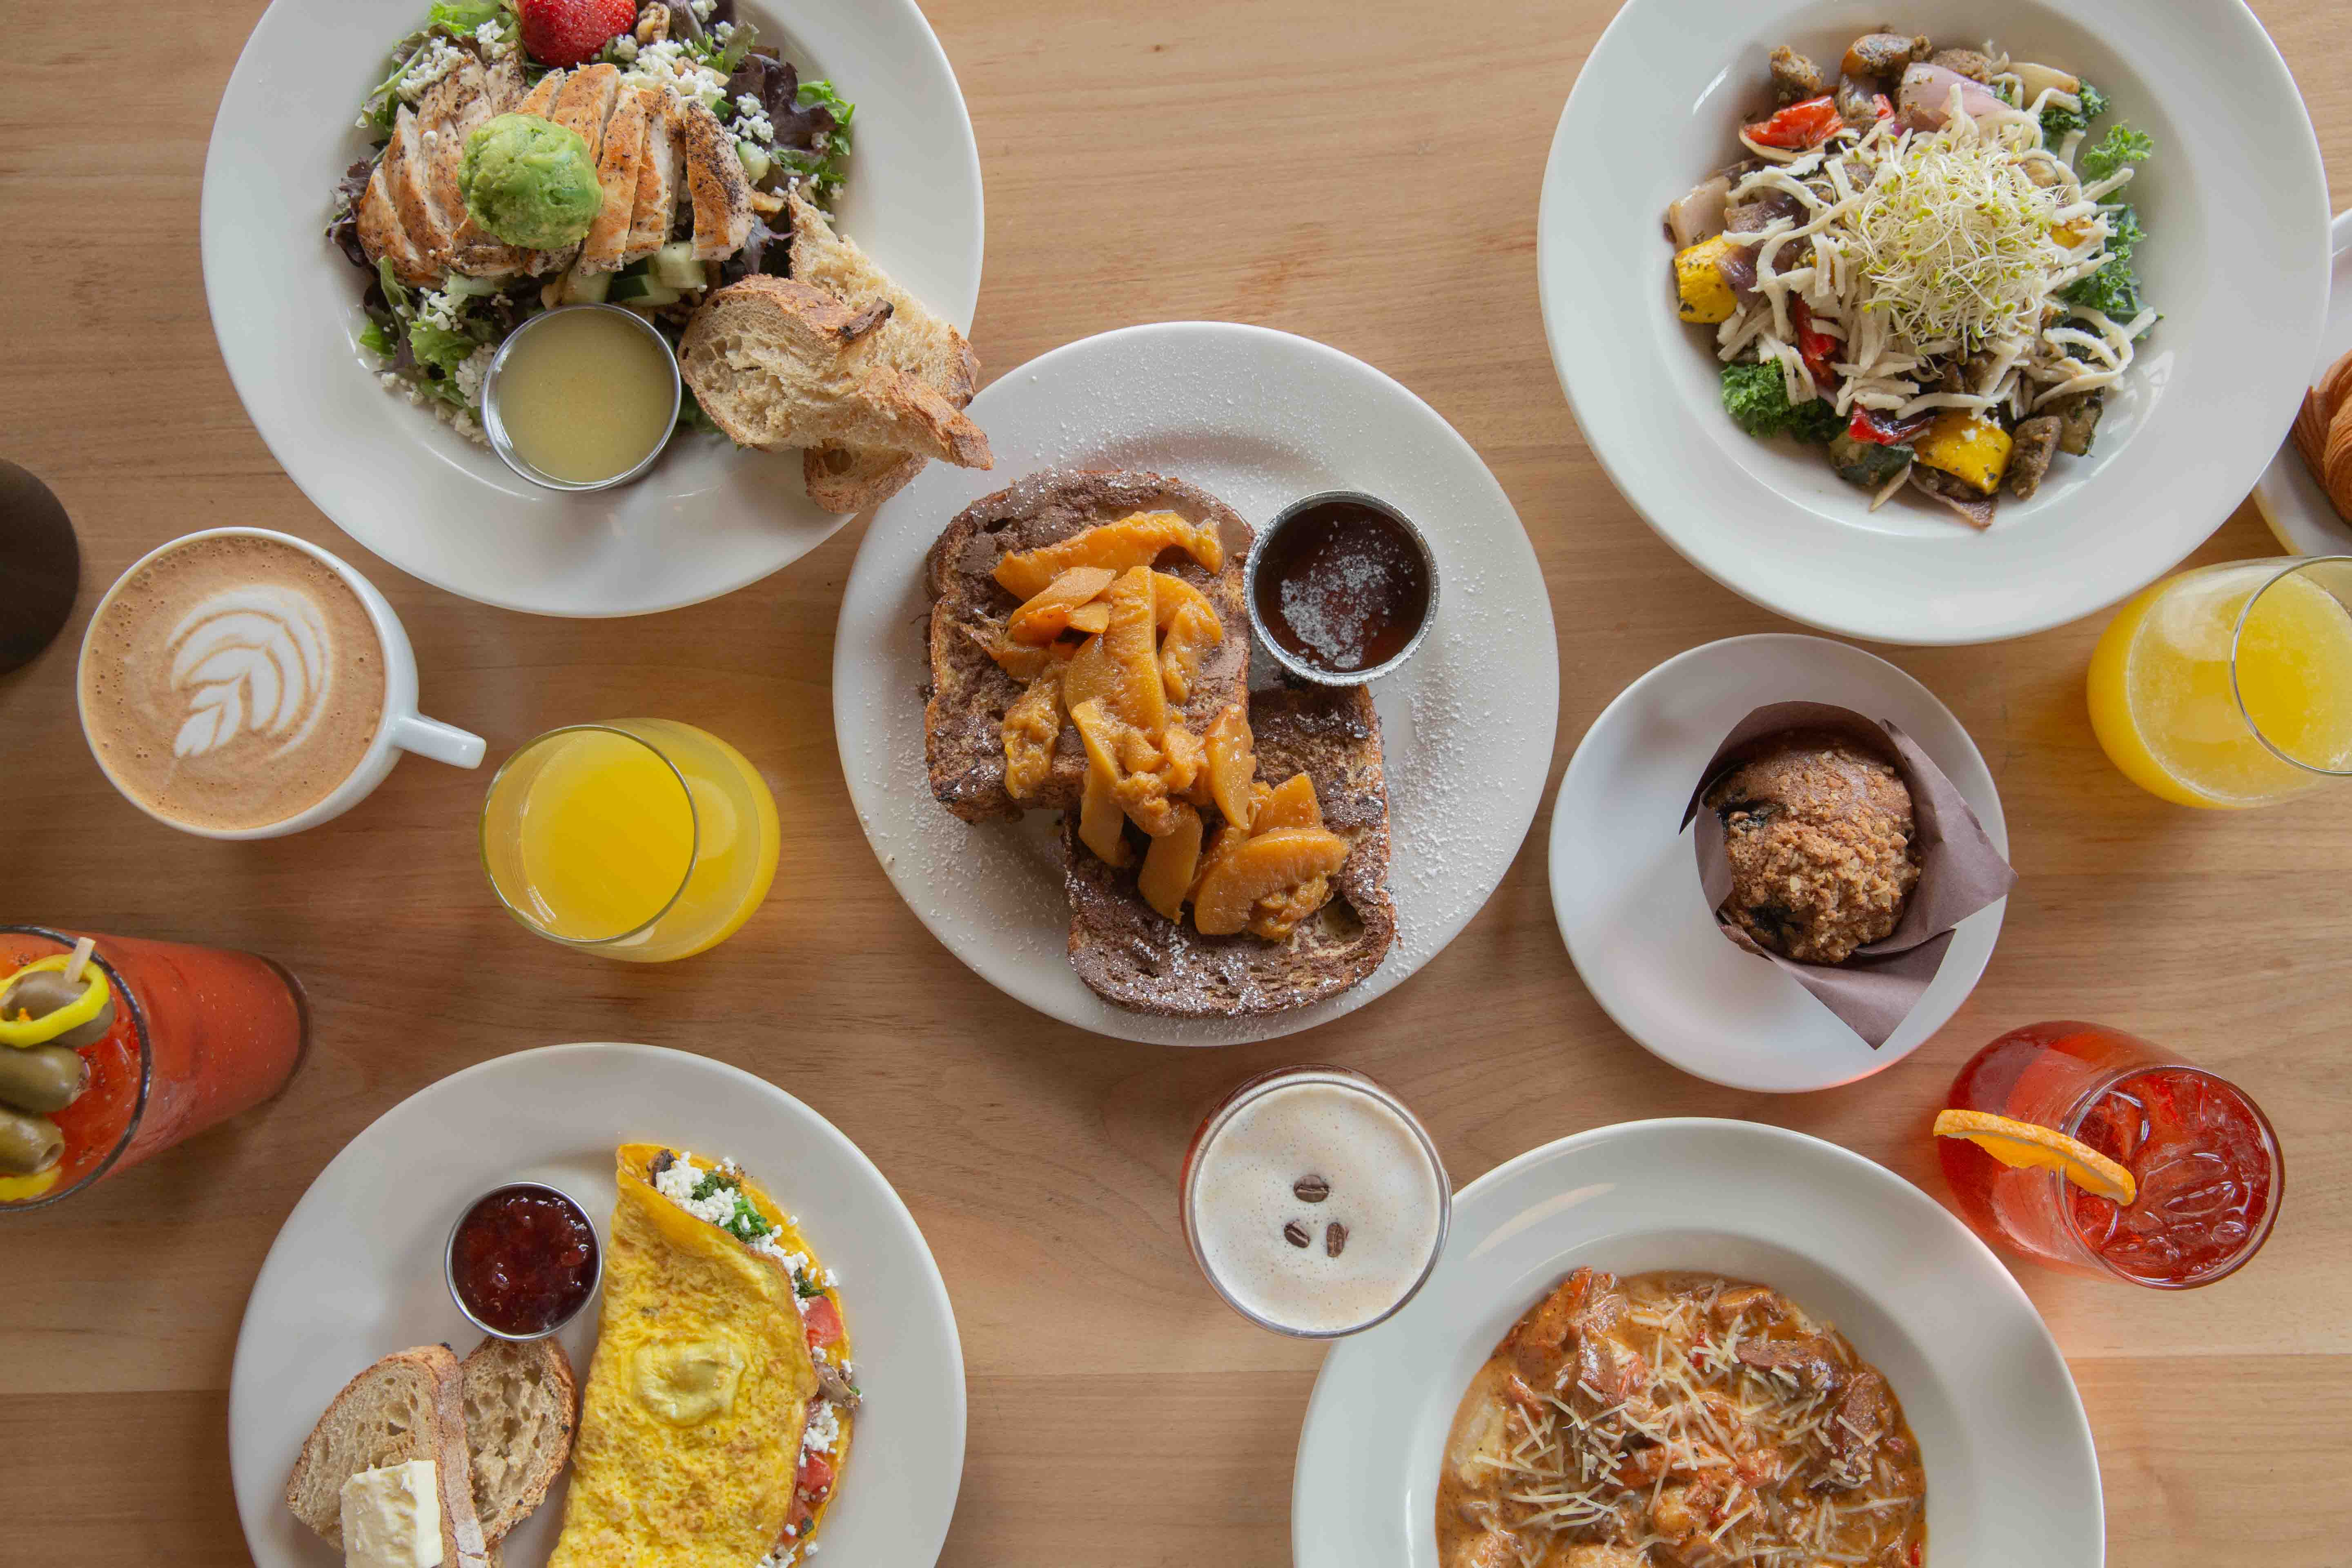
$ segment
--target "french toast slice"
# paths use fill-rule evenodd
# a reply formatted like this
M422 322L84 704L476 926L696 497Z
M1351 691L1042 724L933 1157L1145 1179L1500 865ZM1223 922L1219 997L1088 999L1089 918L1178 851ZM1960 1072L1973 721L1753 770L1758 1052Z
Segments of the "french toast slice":
M1379 721L1368 690L1359 688L1284 687L1250 693L1249 712L1260 779L1279 783L1302 771L1310 775L1326 826L1350 845L1328 904L1278 942L1248 934L1210 937L1153 910L1140 895L1136 868L1115 869L1077 842L1076 811L1066 816L1063 835L1066 888L1072 909L1068 952L1074 970L1091 989L1116 1005L1143 1013L1193 1019L1269 1015L1324 1000L1362 982L1379 967L1394 939L1397 918L1388 888L1391 835Z
M1025 809L1075 809L1083 789L1087 756L1075 727L1063 725L1045 779L1034 794L1018 801L1008 791L1002 725L1005 712L1023 694L1026 685L1000 668L987 651L1021 602L991 575L1002 555L1044 547L1137 513L1172 511L1196 526L1214 526L1223 547L1223 568L1213 574L1180 548L1163 552L1154 566L1188 582L1209 598L1225 635L1202 660L1187 700L1170 708L1195 735L1203 735L1219 710L1241 700L1248 686L1249 635L1242 572L1254 534L1248 523L1213 495L1182 481L1143 471L1045 469L971 504L947 527L931 549L927 564L931 679L925 712L927 761L933 795L951 814L971 822L1020 816Z

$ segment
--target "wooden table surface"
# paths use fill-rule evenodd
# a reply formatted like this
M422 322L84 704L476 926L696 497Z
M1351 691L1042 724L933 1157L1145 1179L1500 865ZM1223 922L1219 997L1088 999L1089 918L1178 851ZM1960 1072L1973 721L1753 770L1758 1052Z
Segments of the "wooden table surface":
M1676 1074L1614 1029L1577 980L1554 929L1539 821L1484 912L1410 984L1336 1025L1261 1047L1196 1052L1131 1046L1059 1026L998 994L943 952L895 894L864 844L835 757L828 687L833 626L860 525L764 583L708 605L622 623L538 619L469 604L406 578L341 535L281 474L232 395L206 316L194 240L201 165L216 101L259 0L187 8L130 0L99 22L75 6L15 6L12 80L0 98L0 218L12 282L0 292L0 452L46 476L78 520L86 555L80 612L58 646L0 686L0 917L261 950L301 974L316 1008L317 1050L282 1100L60 1208L0 1226L0 1560L69 1565L242 1563L224 1430L230 1357L247 1289L279 1223L331 1155L387 1106L469 1063L566 1039L635 1039L704 1052L774 1079L838 1123L896 1184L927 1234L956 1306L969 1374L971 1439L946 1564L1276 1564L1286 1560L1291 1457L1319 1352L1247 1328L1196 1277L1173 1218L1179 1154L1202 1106L1243 1076L1307 1058L1361 1067L1401 1091L1432 1126L1458 1184L1529 1147L1594 1125L1670 1113L1753 1118L1839 1141L1941 1194L1926 1124L1958 1062L1997 1032L2045 1017L2086 1016L2174 1045L2243 1084L2275 1118L2293 1173L2281 1224L2256 1267L2178 1299L2018 1268L2068 1356L2095 1429L2117 1564L2351 1563L2330 1478L2352 1458L2352 1209L2341 950L2352 937L2352 797L2223 816L2166 806L2124 782L2094 744L2080 685L2099 618L1991 647L1882 651L1939 693L1978 739L2002 791L2021 879L1990 971L1955 1020L1909 1059L1856 1086L1796 1099L1741 1095ZM1381 367L1424 396L1486 455L1535 541L1557 618L1563 700L1553 778L1600 708L1658 660L1714 637L1788 627L1685 567L1621 500L1578 436L1543 348L1534 279L1536 190L1554 122L1610 2L1402 4L932 0L929 14L967 92L988 182L990 252L973 341L992 375L1073 338L1138 321L1222 317L1307 333ZM704 723L746 750L776 786L785 853L770 902L731 942L687 964L642 969L562 952L510 923L483 885L472 833L486 777L411 760L360 810L290 840L216 844L154 826L105 785L73 721L72 649L95 597L135 555L185 531L236 522L289 530L350 556L391 596L415 639L429 711L488 736L492 759L550 725L645 712ZM2352 171L2347 8L2322 0L2264 0L2261 13L2300 79L2333 171ZM2246 505L2194 559L2277 553Z

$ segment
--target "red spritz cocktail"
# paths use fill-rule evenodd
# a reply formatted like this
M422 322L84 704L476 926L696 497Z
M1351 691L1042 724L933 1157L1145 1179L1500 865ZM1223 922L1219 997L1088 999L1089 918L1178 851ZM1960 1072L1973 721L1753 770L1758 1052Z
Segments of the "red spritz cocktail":
M112 994L112 1020L96 1038L75 1046L88 1070L71 1101L43 1115L62 1137L62 1155L37 1175L0 1178L0 1213L47 1206L272 1097L287 1083L308 1045L308 1008L297 981L276 963L251 953L137 939L98 936L90 962L105 977ZM24 967L72 952L78 933L23 926L0 926L0 982Z
M2270 1234L2283 1194L2284 1166L2275 1134L2259 1108L2237 1087L2133 1036L2091 1024L2060 1021L2032 1026L2003 1035L1977 1054L1955 1079L1948 1105L2049 1127L2079 1141L2130 1171L2137 1188L2129 1206L2081 1189L2051 1169L2008 1167L1967 1138L1937 1139L1944 1171L1960 1212L1981 1235L2049 1266L2161 1289L2191 1289L2223 1278L2251 1258Z

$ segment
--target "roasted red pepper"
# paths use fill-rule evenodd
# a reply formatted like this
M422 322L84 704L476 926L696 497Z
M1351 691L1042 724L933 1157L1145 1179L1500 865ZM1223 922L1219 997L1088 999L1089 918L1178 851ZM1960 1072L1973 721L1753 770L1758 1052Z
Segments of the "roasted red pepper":
M1814 327L1812 314L1803 299L1792 299L1790 302L1791 320L1796 331L1798 351L1812 375L1817 392L1825 397L1831 395L1839 380L1832 365L1833 357L1841 346L1840 340Z
M1923 432L1933 421L1933 414L1922 414L1906 420L1897 421L1879 416L1865 408L1855 407L1847 432L1850 438L1862 443L1890 446L1906 444Z
M1745 127L1746 136L1759 144L1789 150L1808 149L1823 143L1843 125L1832 98L1827 95L1782 108L1767 121Z

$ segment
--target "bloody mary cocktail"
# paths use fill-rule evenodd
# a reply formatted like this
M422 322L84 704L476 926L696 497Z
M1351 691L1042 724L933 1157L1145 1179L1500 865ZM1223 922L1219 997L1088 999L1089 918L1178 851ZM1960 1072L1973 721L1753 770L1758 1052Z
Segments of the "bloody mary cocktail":
M47 1206L268 1099L285 1085L308 1046L308 1009L298 982L273 962L251 953L138 939L98 936L91 962L111 991L111 1021L96 1038L72 1046L87 1068L85 1083L68 1102L38 1117L62 1135L62 1155L46 1170L29 1174L0 1174L0 1212ZM70 953L79 933L23 926L0 926L0 985L22 969ZM20 1110L8 1113L23 1121L31 1114Z
M2259 1108L2236 1086L2136 1037L2092 1024L2061 1021L2016 1029L1990 1043L1963 1068L1952 1085L1948 1105L2049 1127L2079 1141L2130 1171L2137 1190L2128 1206L2080 1188L2050 1169L2007 1166L1965 1137L1937 1139L1942 1166L1960 1213L1984 1237L2049 1266L2163 1289L2211 1284L2243 1265L2268 1238L2283 1194L2284 1165L2276 1137Z

